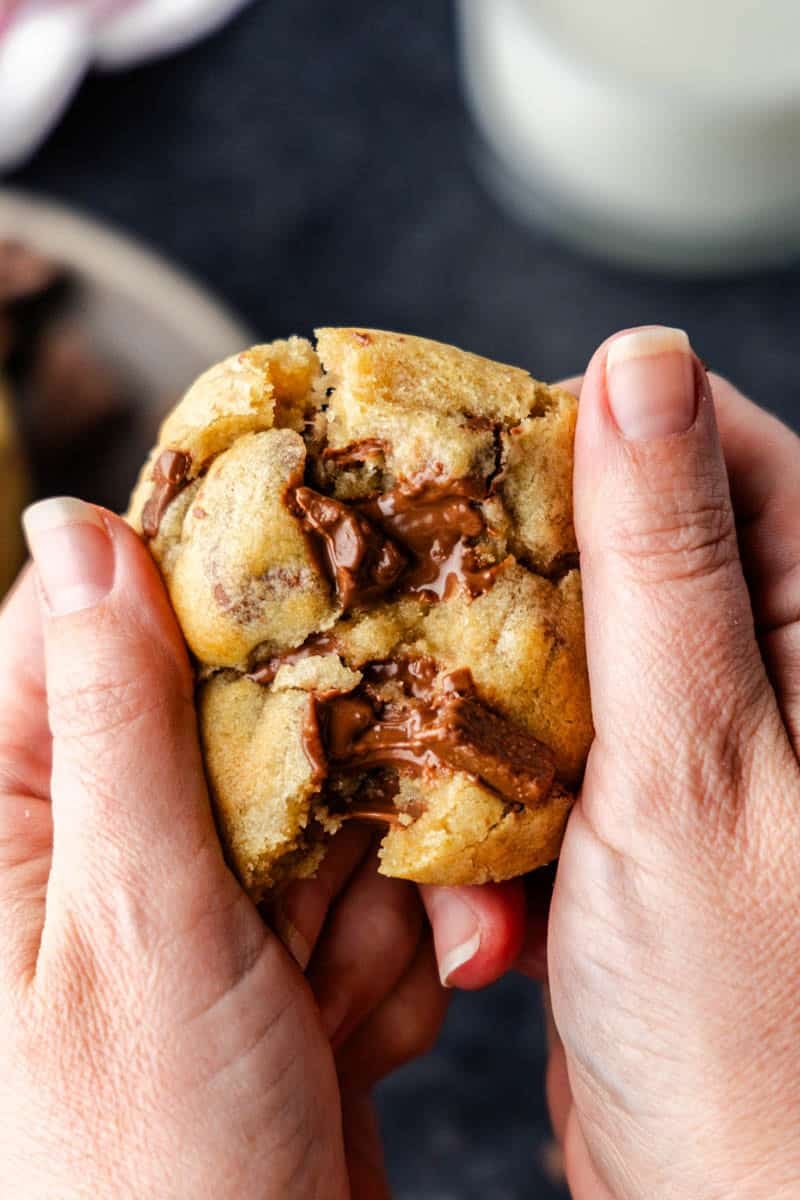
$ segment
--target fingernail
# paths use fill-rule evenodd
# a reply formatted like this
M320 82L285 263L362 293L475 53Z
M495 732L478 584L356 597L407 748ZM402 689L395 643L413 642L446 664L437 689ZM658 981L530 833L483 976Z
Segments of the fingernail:
M476 929L472 936L455 946L439 958L439 969L441 982L444 987L451 987L453 978L460 968L473 959L480 947L480 930Z
M618 428L625 437L634 440L646 440L683 432L694 423L697 406L697 389L694 360L688 336L683 330L664 327L653 327L637 330L614 339L609 346L606 364L606 373L610 407Z
M57 616L91 608L103 599L111 589L114 573L114 552L107 528L98 510L83 501L67 497L57 497L41 501L29 507L23 515L23 527L30 551L36 565L42 592L51 613Z
M426 905L433 930L439 973L442 986L453 987L454 978L461 968L475 957L479 950L481 942L481 927L473 909L460 893L469 889L441 888L426 889Z

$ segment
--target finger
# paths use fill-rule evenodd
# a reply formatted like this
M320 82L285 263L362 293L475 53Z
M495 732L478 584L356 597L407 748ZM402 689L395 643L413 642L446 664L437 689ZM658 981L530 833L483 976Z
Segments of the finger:
M355 869L363 859L372 842L370 831L363 823L350 822L333 839L322 862L313 878L293 881L264 909L268 922L284 943L302 970L306 969L321 933L330 908L344 888Z
M161 921L179 893L182 880L221 866L221 857L208 804L196 731L191 673L183 643L155 565L137 536L119 519L74 499L55 499L33 506L26 515L26 531L39 577L43 615L47 696L53 741L52 790L54 841L50 888L58 901L52 905L53 919L89 908L93 933L100 927L99 913L111 921L133 920L130 903L116 899L135 896L135 913Z
M420 890L433 932L442 985L472 990L483 987L496 980L508 971L520 953L525 933L525 903L523 887L519 880L502 884L489 884L478 887L442 887L424 886Z
M800 755L800 438L776 418L753 404L724 379L712 377L720 434L729 474L733 504L736 513L740 551L753 605L756 629L772 682L796 752Z
M558 382L557 386L579 398L583 382L584 375L576 375Z
M525 934L521 950L514 966L517 971L526 976L539 982L545 982L547 978L547 940L549 913L555 878L555 863L549 867L535 871L525 880L526 908Z
M377 859L372 855L361 867L332 911L328 927L310 963L308 977L319 1005L322 1024L334 1047L339 1046L391 990L413 959L422 932L423 916L416 889L403 881L379 876Z
M406 974L369 1017L338 1050L336 1058L338 1073L345 1086L367 1090L399 1067L429 1051L435 1043L446 1014L450 993L441 987L432 939L426 936L422 941Z
M778 713L755 638L750 602L740 563L727 477L707 378L682 331L650 327L615 336L594 355L583 384L575 444L575 518L582 565L588 658L597 738L593 757L625 747L629 762L646 759L651 780L663 777L667 788L650 788L650 795L674 793L675 765L705 788L725 770L736 788L746 758L761 749L755 732L777 728ZM600 788L606 815L620 802L628 815L643 811L641 792L632 776L630 788L617 788L611 798Z
M549 988L545 986L542 990L543 1005L548 1052L548 1061L546 1075L546 1094L549 1113L554 1134L559 1143L563 1146L569 1112L572 1106L572 1094L568 1075L565 1050L554 1021L550 999Z
M386 1174L381 1137L373 1102L366 1092L343 1089L341 1100L343 1129L350 1188L350 1200L391 1200L391 1193Z
M577 1110L572 1106L568 1114L564 1136L564 1157L567 1180L570 1190L570 1194L576 1197L586 1197L592 1200L615 1200L614 1196L601 1178L592 1160L580 1126ZM625 1164L621 1164L623 1178L626 1176Z
M45 893L50 866L52 827L49 799L50 743L45 693L41 622L34 574L29 569L23 572L0 613L0 817L0 975L14 987L29 981L34 972L44 918Z
M44 662L41 624L35 574L28 568L22 572L0 611L0 750L2 754L2 774L0 788L34 797L48 797L51 759L44 678Z
M0 739L3 748L4 782L11 776L16 788L36 796L49 797L51 745L46 702L43 638L35 572L30 566L23 570L3 606L0 617Z
M756 623L772 627L789 623L798 617L794 591L788 594L775 589L773 585L796 580L800 553L800 438L778 419L749 400L725 379L712 374L711 381L721 441L729 476L732 499L739 529L742 560L758 585L752 590Z
M563 1045L558 1042L550 1052L546 1072L546 1098L554 1135L559 1143L563 1146L569 1114L573 1104L572 1096L567 1069L566 1056Z

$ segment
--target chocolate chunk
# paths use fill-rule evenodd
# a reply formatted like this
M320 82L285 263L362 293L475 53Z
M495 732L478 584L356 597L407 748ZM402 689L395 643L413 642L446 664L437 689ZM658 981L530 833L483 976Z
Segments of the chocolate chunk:
M191 454L174 450L166 450L159 456L154 467L152 476L154 484L153 490L142 512L142 528L144 536L149 539L157 535L165 512L172 501L188 483L192 463Z
M552 752L524 729L489 709L474 697L454 695L447 698L439 709L435 723L421 732L420 741L446 764L475 776L507 800L535 808L546 799L554 779L555 767Z
M307 487L298 487L290 494L307 530L321 542L323 553L343 610L378 599L393 587L406 566L406 558L395 544L359 513L338 500L320 494Z
M309 657L320 656L330 653L336 649L337 643L333 636L326 634L320 634L309 637L300 647L272 656L253 670L247 677L260 685L267 685L272 682L283 665L292 665Z
M473 680L467 669L451 673L438 691L423 682L427 669L421 670L415 680L416 694L400 700L380 701L365 685L350 694L315 698L315 736L323 748L330 770L346 774L390 768L418 773L441 766L471 774L508 801L536 808L547 798L556 770L552 752L523 728L492 710L475 697ZM399 678L408 667L393 676L387 662L385 678ZM371 664L373 675L380 664Z

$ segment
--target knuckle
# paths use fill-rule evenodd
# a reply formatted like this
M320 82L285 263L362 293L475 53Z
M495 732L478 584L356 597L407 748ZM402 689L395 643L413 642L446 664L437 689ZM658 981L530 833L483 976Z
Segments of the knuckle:
M176 692L183 698L183 690L177 678L169 679L169 667L162 662L156 665L141 663L120 666L113 662L97 664L97 671L88 679L69 676L62 682L56 681L49 690L48 701L53 736L62 740L82 740L122 733L154 714L167 711Z
M740 854L759 837L766 766L779 757L775 715L768 686L741 673L735 686L712 675L690 681L649 699L650 713L642 728L629 728L624 757L606 744L607 759L593 791L585 793L581 810L596 837L612 852L638 864L645 873L663 873L663 854L680 857L683 872L705 869L706 860L692 852L700 848L718 865Z
M141 715L144 689L137 679L98 679L65 689L51 692L50 703L51 713L54 717L54 735L62 737L66 735L72 738L80 736L115 732L135 722Z
M628 573L647 583L660 583L716 577L723 573L737 560L738 552L733 514L727 495L722 489L709 486L688 493L670 488L663 492L652 492L632 500L618 513L610 539L610 549L617 560L624 564Z

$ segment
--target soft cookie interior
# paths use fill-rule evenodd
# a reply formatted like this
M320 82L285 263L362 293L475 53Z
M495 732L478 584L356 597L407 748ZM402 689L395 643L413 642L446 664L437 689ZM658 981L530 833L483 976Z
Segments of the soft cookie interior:
M526 372L422 339L368 330L319 330L317 348L299 337L255 348L214 368L198 381L167 420L133 495L129 518L149 541L197 665L201 734L220 830L233 866L253 896L316 869L331 835L348 820L368 821L384 831L380 868L387 874L433 883L474 883L518 875L554 858L592 734L584 653L582 611L571 510L571 465L576 402L570 394L534 381Z

